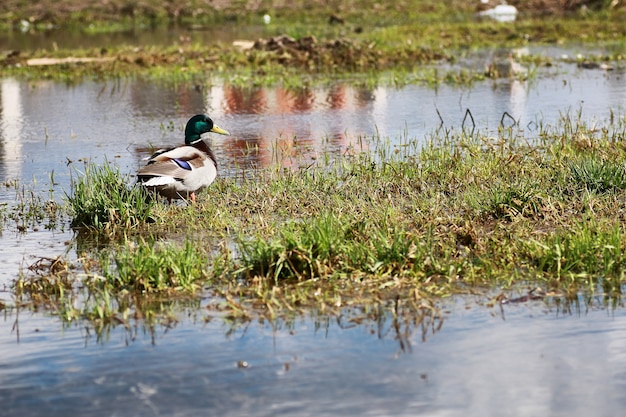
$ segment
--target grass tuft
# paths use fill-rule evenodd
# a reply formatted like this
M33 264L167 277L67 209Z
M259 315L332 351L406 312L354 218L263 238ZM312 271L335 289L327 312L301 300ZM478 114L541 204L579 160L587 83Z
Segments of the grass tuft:
M570 230L560 230L555 232L538 244L541 249L530 256L535 259L540 270L552 273L557 280L569 275L603 276L618 275L625 265L626 257L626 249L622 243L625 237L621 225L599 225L582 221Z
M72 217L71 227L81 227L112 231L116 228L132 228L152 221L152 210L155 202L151 200L141 188L131 186L131 175L122 175L117 167L113 167L106 161L102 166L89 164L85 165L85 171L79 174L78 178L72 180L72 194L65 194Z
M270 277L277 283L282 280L295 278L300 281L327 274L336 257L342 250L344 243L343 235L345 227L338 218L329 213L311 219L308 223L296 222L290 222L280 227L279 239L267 240L260 236L251 239L241 238L239 244L243 268L248 275Z
M626 169L623 161L603 160L597 157L587 156L570 163L571 176L574 182L591 192L598 192L600 193L617 190L626 190Z
M115 289L143 292L179 292L192 293L204 284L208 276L207 270L208 260L206 252L190 241L186 241L182 246L172 243L148 241L141 241L136 244L127 244L119 248L115 252L103 254L100 263L102 267L102 273L107 285Z

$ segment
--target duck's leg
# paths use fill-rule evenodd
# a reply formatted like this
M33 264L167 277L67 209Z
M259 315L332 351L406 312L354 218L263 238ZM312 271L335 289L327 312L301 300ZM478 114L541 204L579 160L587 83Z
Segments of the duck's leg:
M190 198L193 204L195 204L196 200L195 192L191 192L190 194Z

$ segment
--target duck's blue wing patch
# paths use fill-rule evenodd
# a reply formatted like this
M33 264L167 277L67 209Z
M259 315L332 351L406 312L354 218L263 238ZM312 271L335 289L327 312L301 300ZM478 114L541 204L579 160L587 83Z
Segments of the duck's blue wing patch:
M179 159L171 159L181 168L187 170L192 170L191 166L187 161Z

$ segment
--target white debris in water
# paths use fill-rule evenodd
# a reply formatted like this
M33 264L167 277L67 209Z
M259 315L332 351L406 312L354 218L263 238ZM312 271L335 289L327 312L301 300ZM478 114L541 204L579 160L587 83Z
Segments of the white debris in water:
M253 48L255 43L254 41L242 40L237 40L233 41L233 46L238 47L244 50L248 50Z
M29 21L27 20L21 20L20 23L20 30L24 33L28 32L30 29L31 25Z
M265 14L263 17L263 21L266 25L270 24L271 20L271 16L269 14Z
M515 6L505 4L501 4L490 9L482 11L478 13L481 17L482 16L488 17L500 22L511 22L515 21L517 14L517 10Z

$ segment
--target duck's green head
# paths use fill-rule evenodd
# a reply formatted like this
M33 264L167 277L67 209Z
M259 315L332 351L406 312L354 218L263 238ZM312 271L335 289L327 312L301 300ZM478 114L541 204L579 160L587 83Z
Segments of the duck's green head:
M187 123L185 130L185 142L188 146L201 140L201 135L205 133L212 132L225 135L229 135L229 132L219 127L207 116L203 114L193 116Z

